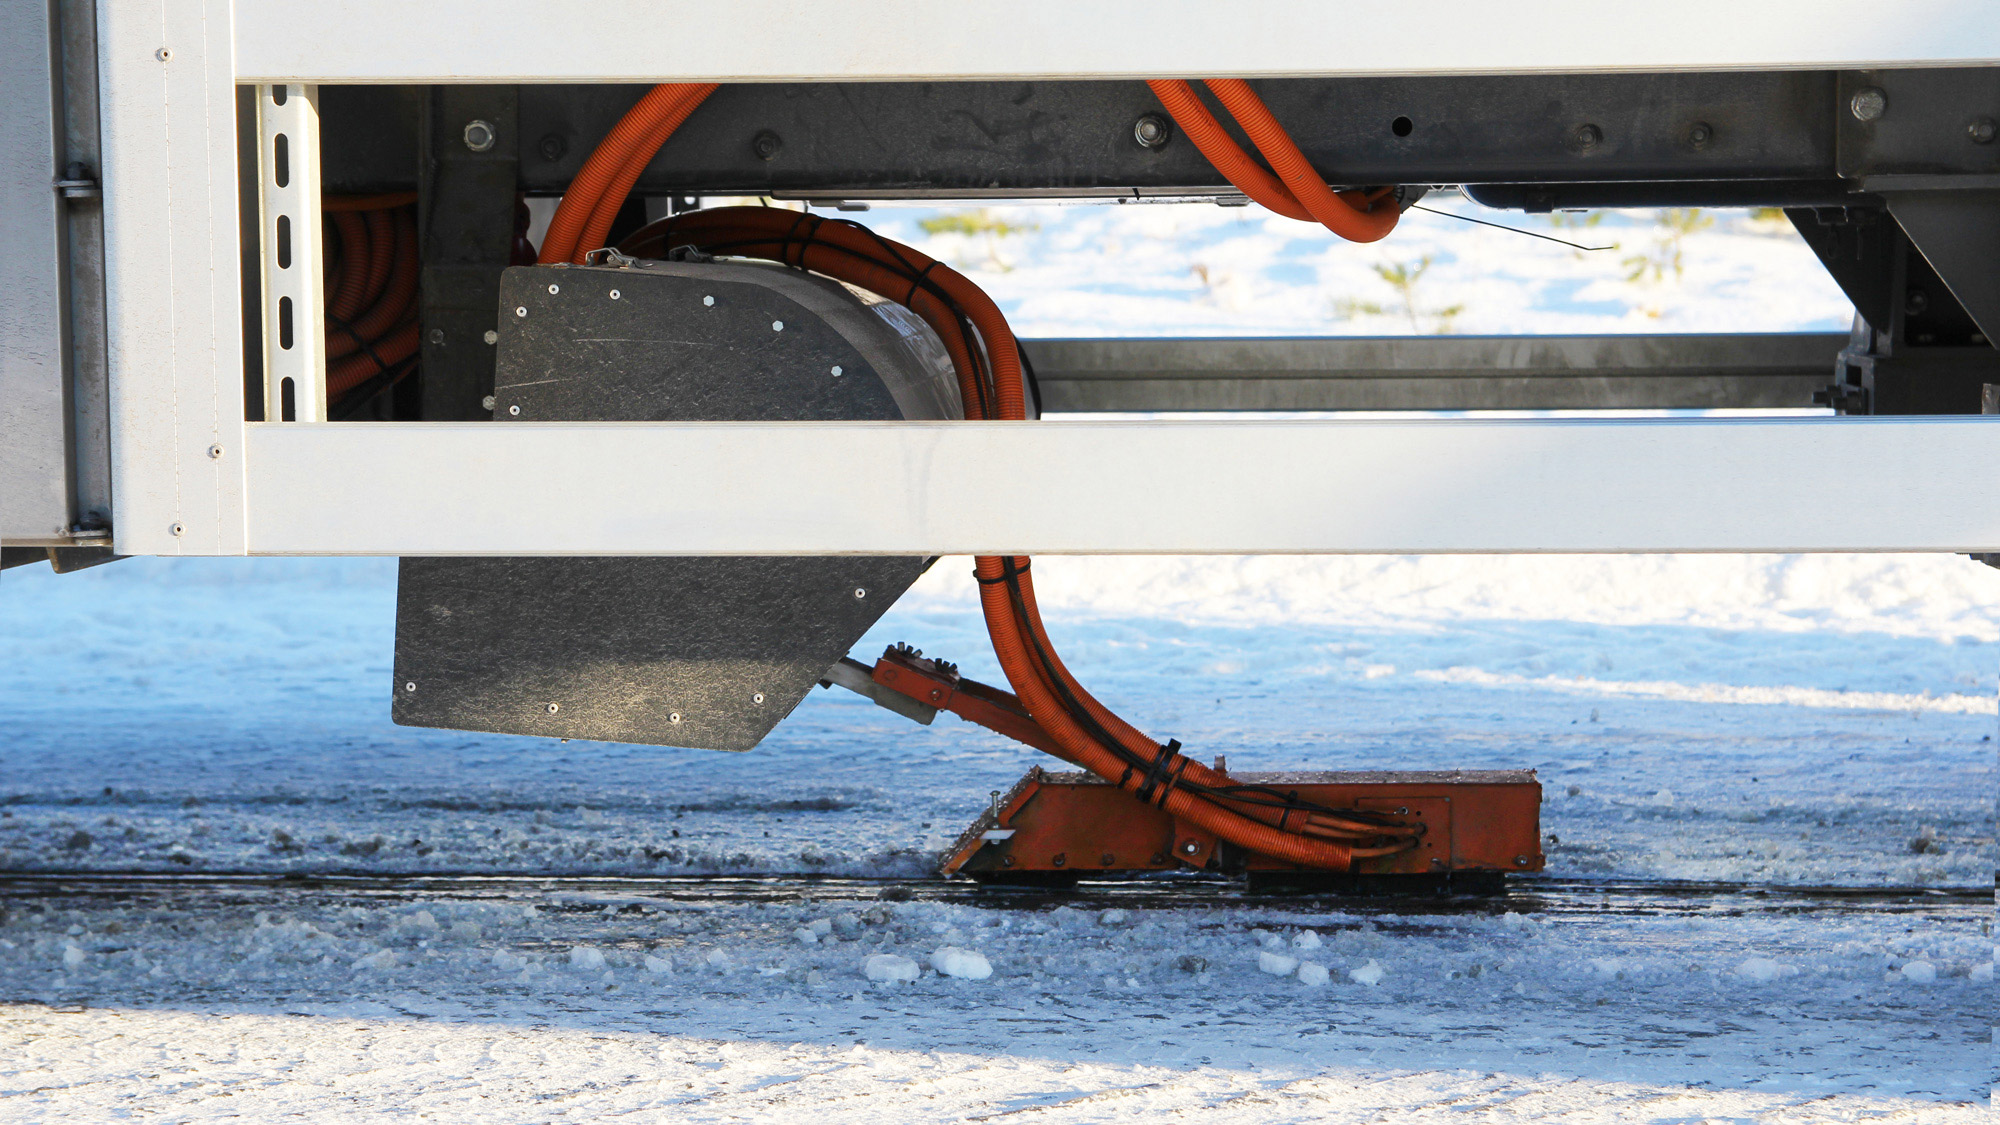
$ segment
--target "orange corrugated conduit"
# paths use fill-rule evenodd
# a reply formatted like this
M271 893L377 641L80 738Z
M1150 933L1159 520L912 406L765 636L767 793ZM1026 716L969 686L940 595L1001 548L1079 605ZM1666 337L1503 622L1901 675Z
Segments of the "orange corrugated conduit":
M982 608L1001 668L1028 712L1068 758L1217 839L1296 865L1345 870L1356 857L1388 854L1415 846L1417 829L1371 821L1364 815L1304 806L1272 792L1244 786L1141 733L1087 693L1063 665L1041 622L1026 558L981 557L975 560ZM684 246L712 254L762 258L833 277L907 306L936 330L956 365L968 419L1021 420L1026 403L1018 344L1001 311L979 287L947 265L850 222L777 209L749 207L690 212L649 225L620 244L627 254L658 257ZM1393 200L1327 188L1247 85L1222 83L1215 92L1278 173L1264 170L1232 141L1184 82L1155 82L1152 86L1199 149L1240 189L1281 215L1320 223L1357 242L1379 240L1396 224ZM578 262L606 236L624 199L659 147L715 87L708 84L665 84L643 97L596 150L565 195L538 256L542 263Z

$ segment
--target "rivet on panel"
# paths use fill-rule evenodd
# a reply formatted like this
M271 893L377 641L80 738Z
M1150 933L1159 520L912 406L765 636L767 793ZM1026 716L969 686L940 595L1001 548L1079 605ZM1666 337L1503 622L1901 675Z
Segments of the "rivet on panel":
M615 288L609 291L610 300L619 300L621 297L621 292Z
M559 703L551 702L546 705L546 711L550 714L556 714L559 710Z
M864 588L856 588L853 595L858 599L864 599L868 593Z
M682 722L683 717L680 712L672 712L669 716L669 722L672 724L678 724Z
M517 404L515 405L511 405L508 409L510 416L518 416L521 412L521 407Z
M559 285L551 284L547 286L547 292L551 295L557 295L560 291Z
M414 681L406 681L403 686L405 692L407 693L416 691L417 686Z
M515 313L518 318L524 318L528 315L528 311L525 306L517 306Z

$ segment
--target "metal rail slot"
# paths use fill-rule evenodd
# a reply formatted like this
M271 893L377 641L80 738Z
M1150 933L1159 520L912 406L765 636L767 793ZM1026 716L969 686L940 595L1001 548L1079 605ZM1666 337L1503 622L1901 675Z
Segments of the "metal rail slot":
M260 240L264 323L265 418L269 421L326 422L326 369L323 310L318 93L313 85L258 86Z
M1043 410L1051 412L1502 410L1808 408L1830 381L1848 333L1786 333L1757 335L1509 336L1181 339L1047 339L1022 341L1036 372Z

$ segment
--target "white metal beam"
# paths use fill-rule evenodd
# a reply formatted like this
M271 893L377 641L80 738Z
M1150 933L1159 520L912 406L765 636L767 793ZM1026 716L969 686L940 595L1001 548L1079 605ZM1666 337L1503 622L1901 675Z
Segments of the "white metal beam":
M1969 65L2000 59L2000 25L1988 0L1718 0L1609 4L1596 0L1431 0L1417 5L1358 0L1159 0L1139 6L1124 0L727 0L425 0L236 0L237 75L254 82L620 82L1102 77L1464 74Z
M230 76L230 0L118 0L97 5L105 225L107 356L109 365L115 550L124 554L236 554L244 551L241 439L244 413L234 87Z
M392 423L249 427L251 554L659 554L1310 553L1769 551L1968 551L2000 549L2000 417L1945 419L922 423Z
M318 423L326 420L324 317L317 86L294 84L257 87L257 108L259 132L258 173L264 333L265 419ZM282 413L290 405L290 418Z

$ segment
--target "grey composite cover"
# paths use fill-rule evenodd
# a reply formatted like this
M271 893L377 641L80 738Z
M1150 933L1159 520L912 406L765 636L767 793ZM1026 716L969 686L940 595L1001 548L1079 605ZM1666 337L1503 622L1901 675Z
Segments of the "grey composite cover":
M750 750L796 705L926 567L928 559L907 557L611 558L404 558L399 583L393 717L400 724L728 750ZM519 267L503 275L495 398L495 422L570 420L884 420L959 417L956 390L936 339L914 332L893 306L877 311L831 281L784 269L711 262L660 262L625 268ZM631 480L632 489L673 489L671 480Z

